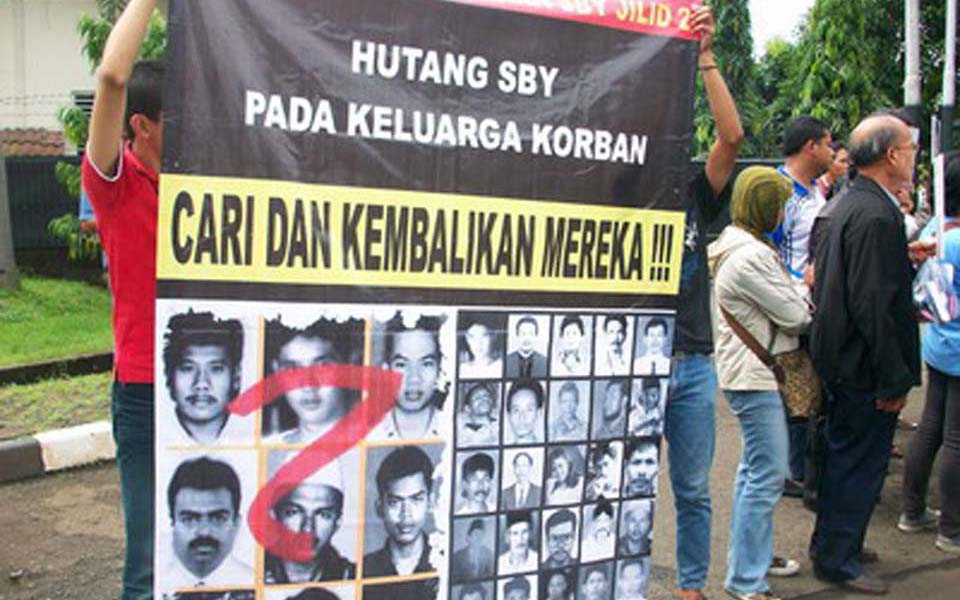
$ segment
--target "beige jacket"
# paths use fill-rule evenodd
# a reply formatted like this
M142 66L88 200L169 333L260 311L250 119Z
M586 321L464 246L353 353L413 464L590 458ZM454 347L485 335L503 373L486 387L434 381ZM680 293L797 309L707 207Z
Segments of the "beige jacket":
M721 305L766 348L774 354L795 350L799 344L797 336L807 330L812 320L808 304L799 288L802 283L794 280L785 269L776 251L739 227L728 225L717 240L708 247L708 262L715 286L714 321L717 325L715 355L721 389L742 391L749 390L777 390L777 384L773 374L740 339L729 326L719 309Z

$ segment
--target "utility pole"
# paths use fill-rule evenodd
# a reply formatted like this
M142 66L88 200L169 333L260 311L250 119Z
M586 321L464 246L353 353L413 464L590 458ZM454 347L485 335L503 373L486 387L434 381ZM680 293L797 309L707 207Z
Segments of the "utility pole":
M904 109L918 127L922 122L921 105L920 43L920 21L919 0L905 0L905 68L904 91Z
M956 67L957 19L957 0L947 0L946 21L945 55L944 64L941 115L941 146L943 151L947 152L953 149L952 137L954 120Z
M12 229L9 208L9 201L4 154L0 150L0 288L14 289L19 286L19 276L14 256Z

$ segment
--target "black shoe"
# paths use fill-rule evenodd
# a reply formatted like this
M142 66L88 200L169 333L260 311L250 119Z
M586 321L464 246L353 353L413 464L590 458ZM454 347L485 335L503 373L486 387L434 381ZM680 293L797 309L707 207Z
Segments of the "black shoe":
M883 595L888 593L889 587L886 582L874 576L864 573L859 576L859 577L841 582L838 585L851 591L858 593L876 595Z
M870 548L863 547L860 554L860 560L862 565L878 563L880 559L878 552ZM815 547L811 544L808 548L808 557L811 563L816 563L816 554Z
M881 595L888 593L889 589L887 584L882 580L864 572L859 577L842 581L837 581L824 576L815 565L813 571L815 577L822 582L838 586L849 590L853 592L866 594Z
M784 487L783 496L794 498L802 498L804 493L804 487L802 483L789 478L785 480Z

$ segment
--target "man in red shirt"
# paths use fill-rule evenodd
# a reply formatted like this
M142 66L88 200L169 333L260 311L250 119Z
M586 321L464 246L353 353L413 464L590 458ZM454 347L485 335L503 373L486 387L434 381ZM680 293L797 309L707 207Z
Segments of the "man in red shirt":
M96 213L100 238L110 265L110 283L114 298L113 319L115 342L114 380L111 404L126 528L126 555L123 576L123 600L144 600L153 599L154 447L154 353L155 255L158 197L158 185L163 133L161 110L163 66L154 62L135 62L157 1L153 0L131 0L110 34L97 75L97 84L86 152L82 163L82 182Z

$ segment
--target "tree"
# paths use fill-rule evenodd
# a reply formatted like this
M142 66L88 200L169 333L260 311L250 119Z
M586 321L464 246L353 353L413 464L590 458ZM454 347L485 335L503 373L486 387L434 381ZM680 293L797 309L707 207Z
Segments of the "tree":
M877 72L891 68L890 64L883 62L878 48L891 42L890 37L878 38L875 31L868 37L866 15L874 0L816 0L797 46L798 58L792 92L796 94L794 114L808 114L828 122L835 137L844 137L858 121L878 109L890 106L891 102L882 88L878 87Z
M780 38L776 38L767 43L764 55L757 66L757 83L760 102L760 108L756 114L755 122L751 128L756 140L756 157L780 157L782 153L782 145L781 141L783 128L793 115L794 103L790 101L794 84L797 78L796 73L799 60L797 48Z
M750 14L747 0L712 0L706 3L713 9L717 25L717 33L714 45L714 52L727 84L736 102L747 131L744 152L749 155L756 151L754 137L750 128L759 105L756 85L755 66L752 53L753 49ZM698 79L695 106L695 117L694 154L704 156L708 153L715 138L715 129L702 85Z
M126 6L127 0L97 0L97 16L82 14L77 27L82 40L82 53L94 71L101 61L106 40L114 24ZM48 228L52 235L67 242L69 258L74 259L87 259L99 256L100 248L97 234L82 232L76 214L68 213L51 221ZM56 115L64 130L64 135L77 149L86 147L89 124L89 118L79 107L62 107ZM166 23L159 13L154 13L139 55L144 59L154 59L163 57L166 45ZM81 193L80 170L78 166L60 161L55 168L56 177L69 195L79 200Z

